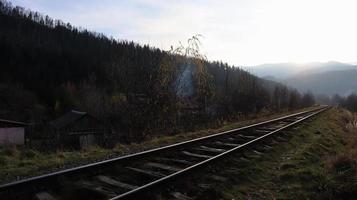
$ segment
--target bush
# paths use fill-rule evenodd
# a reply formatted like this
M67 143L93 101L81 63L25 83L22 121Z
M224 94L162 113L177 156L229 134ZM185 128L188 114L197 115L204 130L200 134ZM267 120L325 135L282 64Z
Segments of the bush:
M38 153L35 151L30 149L26 149L22 151L21 154L21 158L25 159L38 157Z
M7 146L3 148L2 153L3 154L6 156L10 156L13 157L17 155L18 155L19 152L16 146L14 145L10 145L12 146Z

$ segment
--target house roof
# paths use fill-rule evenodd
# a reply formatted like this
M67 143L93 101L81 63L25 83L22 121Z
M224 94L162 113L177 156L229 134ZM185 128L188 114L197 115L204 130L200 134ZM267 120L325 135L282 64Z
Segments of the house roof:
M70 111L59 118L50 122L50 125L57 129L60 129L65 127L82 118L87 115L93 117L86 112L82 112L74 110L72 110Z
M27 123L15 121L10 120L0 119L0 124L5 124L17 126L28 126L29 124Z

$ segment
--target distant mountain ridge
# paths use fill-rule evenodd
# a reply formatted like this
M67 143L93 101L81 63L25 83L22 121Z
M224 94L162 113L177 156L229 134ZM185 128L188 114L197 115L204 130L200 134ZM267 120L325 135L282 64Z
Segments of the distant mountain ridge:
M247 69L252 73L260 77L270 77L279 78L288 77L288 76L298 72L297 67L298 67L297 64L291 63L278 63L274 64L264 64L251 67L244 67Z
M318 73L330 71L337 71L344 70L357 69L356 65L345 63L334 61L327 62L313 62L301 64L295 63L282 63L264 64L251 67L244 67L254 74L260 77L272 76L277 79L285 79L300 73L310 74L311 73Z
M344 63L343 63L332 61L325 63L319 63L321 64L320 66L316 65L315 66L311 66L307 69L304 70L299 73L301 74L310 74L327 72L334 71L340 71L357 69L357 66L355 65Z
M357 69L348 69L350 70L331 71L327 71L319 73L316 72L312 73L301 73L299 74L284 80L282 82L288 85L296 88L300 91L305 91L309 90L316 94L335 95L333 94L348 95L352 93L357 93Z
M357 93L357 65L332 61L328 62L314 62L303 64L288 63L266 64L250 67L249 71L256 75L269 80L278 81L295 88L302 92L305 92L309 90L316 94L335 95L333 94L348 95L352 93Z

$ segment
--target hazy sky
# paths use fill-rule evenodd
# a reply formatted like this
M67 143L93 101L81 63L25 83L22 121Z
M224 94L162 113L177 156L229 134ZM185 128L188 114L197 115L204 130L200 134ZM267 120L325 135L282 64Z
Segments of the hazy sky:
M14 4L37 11L63 21L95 31L104 33L115 38L133 40L142 44L149 44L166 50L172 45L177 45L179 41L185 41L191 36L197 34L205 35L202 40L204 52L210 60L221 60L236 65L251 65L276 62L302 62L335 60L345 62L357 62L357 54L357 0L352 0L9 0Z

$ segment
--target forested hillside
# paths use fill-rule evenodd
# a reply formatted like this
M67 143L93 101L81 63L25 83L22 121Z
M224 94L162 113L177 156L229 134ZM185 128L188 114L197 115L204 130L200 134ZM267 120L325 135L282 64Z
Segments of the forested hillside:
M222 119L231 119L238 116L258 112L263 109L276 110L293 109L311 105L315 102L311 94L301 94L280 84L260 79L239 68L220 62L209 62L199 53L199 41L195 36L182 45L167 52L159 49L123 40L119 40L72 26L59 20L54 20L47 16L18 7L13 7L8 1L0 1L0 68L0 118L20 120L38 123L44 123L72 109L87 111L100 118L117 130L141 137L150 132L166 130L170 132L183 129L190 129L197 125L204 125Z

